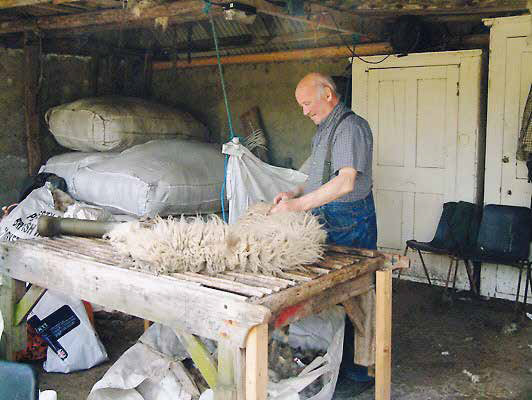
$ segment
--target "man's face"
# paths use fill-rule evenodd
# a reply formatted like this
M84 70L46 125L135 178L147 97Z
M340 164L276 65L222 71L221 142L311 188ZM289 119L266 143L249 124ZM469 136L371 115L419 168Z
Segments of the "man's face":
M319 86L313 85L302 85L296 89L295 96L298 103L302 108L304 115L308 117L317 125L321 123L329 114L332 108L330 106L326 90L320 90Z

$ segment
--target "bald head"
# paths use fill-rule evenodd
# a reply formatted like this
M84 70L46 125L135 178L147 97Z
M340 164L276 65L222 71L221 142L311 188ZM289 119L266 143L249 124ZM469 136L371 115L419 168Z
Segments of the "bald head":
M337 94L335 85L331 77L318 73L310 73L303 78L296 87L295 95L296 99L303 110L304 115L307 116L317 125L323 121L330 113L338 103L339 99Z

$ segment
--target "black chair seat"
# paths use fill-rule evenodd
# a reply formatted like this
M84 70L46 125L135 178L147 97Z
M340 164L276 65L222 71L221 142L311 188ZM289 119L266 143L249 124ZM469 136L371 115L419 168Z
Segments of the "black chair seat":
M434 253L437 254L448 254L450 250L443 248L437 247L432 244L432 242L419 242L415 240L408 240L406 243L408 247L417 250Z

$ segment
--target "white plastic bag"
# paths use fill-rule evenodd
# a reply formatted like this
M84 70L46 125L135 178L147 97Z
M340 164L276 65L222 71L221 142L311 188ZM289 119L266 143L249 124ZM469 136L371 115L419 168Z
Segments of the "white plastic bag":
M108 359L105 349L96 334L89 320L85 309L81 301L63 294L47 291L35 306L28 316L28 322L43 338L48 343L47 358L43 365L44 371L67 373L80 370L88 369Z
M276 383L269 381L268 386L268 400L286 400L299 399L298 393L317 379L321 379L325 382L319 393L306 400L328 400L332 399L335 389L343 353L343 345L345 321L345 313L342 307L334 306L322 312L292 323L289 328L288 342L291 347L305 349L326 350L326 354L322 357L317 357L296 377L282 380Z
M272 166L262 161L254 155L244 146L237 143L229 142L224 144L222 152L229 155L229 160L227 166L226 189L229 202L229 223L234 223L243 212L251 205L260 202L267 202L271 203L275 197L279 192L292 190L295 187L304 183L308 176L295 170Z
M34 190L4 218L0 222L0 241L14 241L20 239L32 239L39 236L37 229L38 218L43 215L56 216L62 216L63 213L54 209L54 202L51 191L45 186Z

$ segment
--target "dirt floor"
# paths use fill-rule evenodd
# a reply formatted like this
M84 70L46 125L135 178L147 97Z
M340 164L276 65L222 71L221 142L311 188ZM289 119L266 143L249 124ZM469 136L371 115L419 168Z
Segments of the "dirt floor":
M392 399L428 400L474 399L478 400L501 399L532 400L532 321L528 317L516 318L512 302L497 300L473 300L462 292L456 294L452 303L442 301L442 289L404 281L394 281L393 304L393 348ZM59 400L77 400L86 398L91 388L122 353L133 344L143 331L143 321L123 314L99 313L96 320L97 329L110 357L110 362L87 371L65 375L44 373L40 367L40 390L52 389L57 391ZM342 382L334 399L350 399L348 383ZM371 389L355 397L359 400L373 399L374 393ZM532 305L527 311L532 314Z

